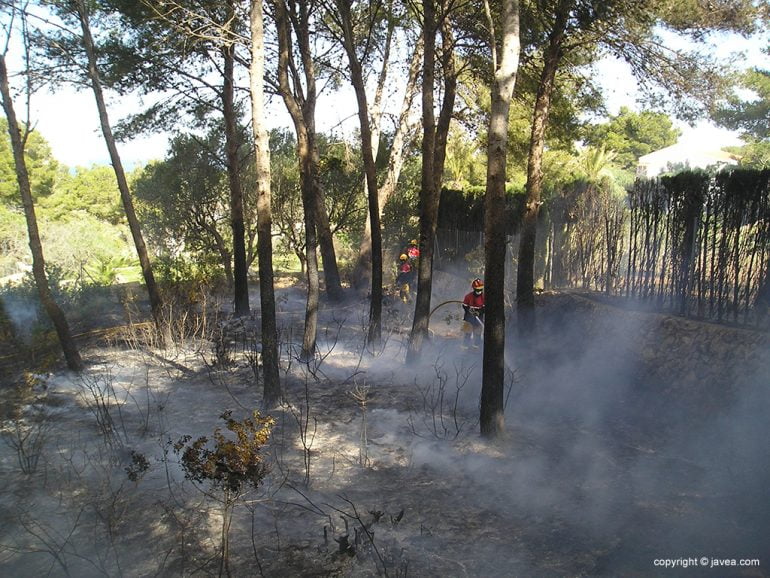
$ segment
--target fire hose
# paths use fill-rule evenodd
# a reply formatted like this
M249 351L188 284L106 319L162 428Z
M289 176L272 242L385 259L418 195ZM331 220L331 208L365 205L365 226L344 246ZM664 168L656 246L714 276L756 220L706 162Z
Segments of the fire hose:
M443 302L433 308L430 312L428 316L428 324L429 326L430 319L434 312L440 308L441 307L450 303L458 303L462 305L464 301L454 300L450 300Z
M440 308L445 305L452 303L457 303L463 305L465 302L458 300L449 300L441 303L434 307L430 312L428 318L428 327L429 325L431 316ZM476 318L481 327L482 331L484 330L484 322L477 315ZM430 329L428 329L429 333L430 335Z

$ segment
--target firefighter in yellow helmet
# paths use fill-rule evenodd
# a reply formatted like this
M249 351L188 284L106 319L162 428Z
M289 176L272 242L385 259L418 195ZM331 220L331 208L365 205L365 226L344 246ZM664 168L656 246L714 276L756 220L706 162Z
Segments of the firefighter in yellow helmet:
M414 268L419 260L420 256L420 251L417 239L414 239L410 241L408 246L406 250L406 253L410 262Z
M408 258L411 268L411 277L410 282L415 285L418 268L420 256L420 251L418 241L415 239L410 240L405 252Z
M405 253L400 255L397 267L396 286L399 292L399 295L402 301L406 302L409 298L409 285L412 274L412 268L407 255Z

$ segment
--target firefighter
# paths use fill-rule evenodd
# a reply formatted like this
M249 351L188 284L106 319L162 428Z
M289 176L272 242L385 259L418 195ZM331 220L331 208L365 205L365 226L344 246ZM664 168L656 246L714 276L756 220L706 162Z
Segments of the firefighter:
M413 269L415 269L418 263L420 255L420 251L417 240L415 239L410 241L406 250L406 253L411 264Z
M480 345L484 329L484 283L479 277L472 281L471 285L472 291L465 295L462 306L464 311L463 321L464 345L468 346L472 342L474 349Z
M410 283L415 286L420 256L420 251L417 240L413 238L409 243L405 253L408 257L411 268L411 274Z
M396 286L399 292L399 296L403 302L407 302L409 298L409 285L412 274L412 268L409 262L408 256L405 253L400 255L397 267Z

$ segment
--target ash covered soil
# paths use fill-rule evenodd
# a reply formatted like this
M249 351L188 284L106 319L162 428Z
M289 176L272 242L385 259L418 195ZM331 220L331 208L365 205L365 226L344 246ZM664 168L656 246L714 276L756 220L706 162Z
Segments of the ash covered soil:
M462 348L458 304L444 305L430 320L434 335L416 366L404 363L412 307L395 302L386 305L382 347L374 352L364 349L366 301L322 305L318 357L308 365L297 360L304 315L304 292L293 287L278 290L284 405L264 411L277 421L264 453L271 470L261 486L238 499L230 529L229 570L232 576L770 576L770 437L767 335L611 307L572 293L540 296L538 336L524 344L517 340L512 316L507 347L506 433L500 440L488 441L477 434L482 351ZM65 372L25 377L23 387L6 388L3 416L4 444L0 445L0 573L5 576L201 576L226 573L221 565L222 493L187 479L172 445L182 436L212 436L227 409L239 420L262 405L252 355L256 321L234 328L224 320L227 336L217 350L217 329L162 349L143 345L142 333L123 328L82 351L90 366L81 377ZM434 304L463 293L461 287L435 298ZM660 566L666 559L680 562L673 570ZM737 564L711 568L714 560Z

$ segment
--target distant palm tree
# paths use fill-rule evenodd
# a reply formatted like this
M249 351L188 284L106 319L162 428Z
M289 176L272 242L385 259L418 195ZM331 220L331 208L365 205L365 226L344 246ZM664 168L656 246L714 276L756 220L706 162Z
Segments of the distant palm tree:
M121 270L135 265L136 261L124 256L112 256L106 257L102 256L97 258L96 262L85 266L85 272L91 284L99 286L111 286L117 282Z
M598 182L604 176L608 175L608 168L617 157L616 151L607 151L604 146L599 147L588 147L582 151L580 162L581 162L581 167L585 172L587 180L591 182Z

